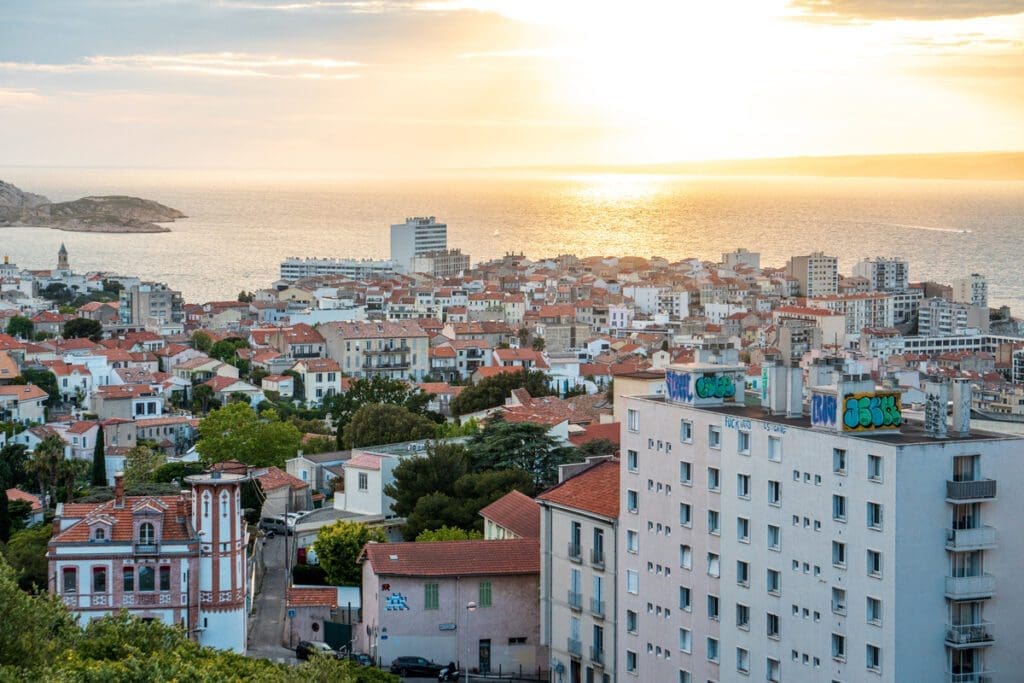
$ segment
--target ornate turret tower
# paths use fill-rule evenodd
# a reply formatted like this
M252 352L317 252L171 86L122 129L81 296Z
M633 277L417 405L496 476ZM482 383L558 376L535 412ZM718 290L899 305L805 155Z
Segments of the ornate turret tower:
M66 271L70 270L68 259L68 253L64 244L62 243L58 252L58 259L57 270L62 270Z
M200 539L199 575L195 585L199 592L199 613L196 625L201 645L243 653L246 649L246 618L245 609L247 585L245 533L241 507L241 485L249 476L216 471L205 474L185 477L192 494L191 522Z

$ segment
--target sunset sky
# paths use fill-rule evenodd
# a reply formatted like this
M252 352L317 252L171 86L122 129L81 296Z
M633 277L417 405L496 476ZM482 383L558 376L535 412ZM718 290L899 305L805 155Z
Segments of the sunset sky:
M556 164L611 164L780 156L1024 149L1024 0L792 0L621 2L558 0L44 0L0 3L0 165L303 169L336 171L401 170Z

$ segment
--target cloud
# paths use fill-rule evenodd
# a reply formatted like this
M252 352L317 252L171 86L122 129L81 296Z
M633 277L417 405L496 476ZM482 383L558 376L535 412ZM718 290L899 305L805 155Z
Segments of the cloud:
M800 18L840 23L863 21L909 20L925 21L974 18L1011 15L1024 13L1024 0L790 0L789 7L798 10Z
M43 100L44 98L36 92L23 90L4 89L0 88L0 105L9 106L32 104Z
M532 49L511 49L509 50L483 51L477 52L467 52L459 55L459 59L500 59L535 58L539 59L556 57L560 54L555 50Z
M224 77L263 78L296 78L326 80L345 80L360 77L352 70L365 65L360 62L327 58L286 57L271 55L223 52L219 53L195 53L175 55L138 55L116 56L101 55L88 57L80 62L66 63L0 62L0 71L9 71L54 74L154 70Z

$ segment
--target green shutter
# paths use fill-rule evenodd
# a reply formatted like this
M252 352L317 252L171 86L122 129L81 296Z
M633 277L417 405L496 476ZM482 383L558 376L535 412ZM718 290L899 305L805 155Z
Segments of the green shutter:
M479 596L478 603L480 607L490 607L492 603L492 587L491 582L488 581L479 583Z
M438 583L426 583L425 588L424 609L429 610L435 610L439 609L439 598Z

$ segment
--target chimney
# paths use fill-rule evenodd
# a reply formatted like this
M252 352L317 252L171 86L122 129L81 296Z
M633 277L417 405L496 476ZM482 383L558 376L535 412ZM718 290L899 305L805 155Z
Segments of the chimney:
M952 383L952 432L955 437L966 437L970 435L970 419L972 399L972 386L969 380L964 378L955 378Z
M802 416L803 412L803 370L798 366L788 368L788 394L787 411L786 416L789 418L797 418Z
M114 476L114 508L123 508L125 503L124 487L123 480L123 472L117 472Z
M946 421L949 387L946 383L928 381L925 386L925 408L924 427L926 435L933 438L947 438L947 421Z
M781 365L774 365L769 368L769 384L768 389L769 407L771 415L777 415L785 413L787 409L787 380L788 368Z

